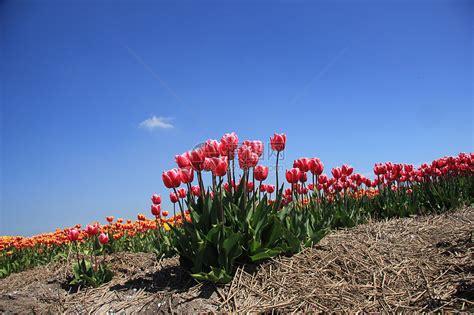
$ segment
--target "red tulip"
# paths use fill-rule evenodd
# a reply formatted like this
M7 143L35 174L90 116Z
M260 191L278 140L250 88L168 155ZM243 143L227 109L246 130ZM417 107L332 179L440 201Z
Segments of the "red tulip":
M167 188L174 188L179 187L179 186L181 182L179 169L173 169L162 173L162 178L164 183Z
M156 194L154 194L151 199L153 204L157 205L160 204L161 204L161 196Z
M254 169L254 172L255 180L260 181L264 181L268 176L269 170L268 166L257 165Z
M194 179L194 170L191 168L193 167L187 166L189 167L181 168L179 170L179 177L184 184L192 183Z
M206 157L201 149L197 149L188 153L188 158L194 170L198 171L202 171L203 170L204 162Z
M223 187L226 192L230 192L230 189L231 187L228 182L225 182L223 185Z
M220 152L222 156L227 156L229 160L233 160L234 158L235 150L237 149L238 145L238 138L234 131L233 133L229 133L222 136L221 141L219 147Z
M170 195L170 200L173 204L174 203L178 202L179 198L178 200L178 195L173 192L171 192Z
M307 172L309 169L309 164L310 160L307 158L302 158L295 160L292 167L300 169L300 171L305 172Z
M205 157L210 158L215 157L219 157L220 154L219 149L219 143L215 140L207 140L205 144L203 145L202 150L204 154Z
M151 213L155 216L159 216L161 211L161 205L158 204L157 206L156 204L151 206Z
M201 194L200 187L198 186L192 186L192 194L197 197L201 196Z
M275 191L275 187L274 185L270 185L270 184L266 186L266 192L271 194L272 193Z
M92 225L87 225L86 228L86 233L90 236L96 235L98 232L99 228L98 224L94 224Z
M344 187L343 183L339 181L335 182L333 185L334 189L338 192L342 191L342 190Z
M300 171L299 181L303 183L307 181L307 173L303 172Z
M250 180L247 184L247 188L248 192L252 192L254 187L254 186L253 182L250 182Z
M259 189L261 193L262 192L266 192L267 186L266 184L261 184Z
M184 168L190 166L191 166L191 164L189 160L188 155L187 153L183 153L182 155L176 155L175 158L177 164L179 168Z
M206 157L203 164L202 170L205 171L211 171L213 166L212 162L212 158L208 158Z
M144 214L138 214L137 217L138 220L141 221L145 221L146 219L146 218Z
M312 158L308 163L309 169L313 174L317 175L321 175L324 169L324 164L321 162L319 158Z
M251 147L243 144L243 145L239 147L238 152L239 165L241 169L246 169L254 167L258 164L258 159L259 159L258 155L254 152L253 151Z
M374 168L373 171L374 169L374 174L378 176L378 175L382 175L386 173L387 169L386 165L379 163L380 164L375 164Z
M353 171L353 167L349 165L343 165L342 168L342 174L347 175L345 176L349 176L351 175Z
M177 190L178 195L179 199L180 197L181 199L186 197L187 193L186 189L182 188L181 188Z
M257 140L255 141L251 141L250 145L254 153L256 153L259 157L263 154L264 146L262 142Z
M106 219L109 223L112 223L114 219L114 217L112 216L107 216Z
M108 244L109 240L109 238L108 234L102 233L101 233L98 238L100 243L103 245L104 245Z
M339 179L342 175L342 171L341 168L337 167L335 169L334 167L331 171L332 174L335 179Z
M163 211L162 213L164 217L167 217L168 215L168 211Z
M299 181L300 177L300 170L296 168L292 168L291 170L286 170L286 177L287 181L291 184L296 183Z
M79 239L79 235L80 235L78 230L74 228L72 229L70 229L68 233L68 239L71 241L77 241Z
M270 137L271 146L272 150L277 151L282 151L285 149L286 139L286 135L284 134L277 134L275 133L273 137Z
M328 177L324 174L323 174L319 176L318 177L318 183L320 184L324 184L328 181Z
M225 157L217 158L213 158L209 159L211 166L211 170L214 176L225 176L227 172L228 164L228 159L225 155Z

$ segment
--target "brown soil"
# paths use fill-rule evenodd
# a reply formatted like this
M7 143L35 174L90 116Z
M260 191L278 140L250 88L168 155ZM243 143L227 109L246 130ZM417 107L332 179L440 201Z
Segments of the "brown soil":
M0 280L0 313L86 312L101 313L167 312L228 311L344 311L385 312L451 310L474 311L473 240L474 208L469 208L442 215L374 222L351 229L335 231L326 237L316 246L291 257L279 257L258 266L240 266L232 283L222 286L196 283L180 266L176 257L158 262L152 253L119 253L108 258L108 262L115 274L113 281L94 289L81 289L77 292L68 292L67 282L72 264L72 258L64 263L56 263L15 274Z

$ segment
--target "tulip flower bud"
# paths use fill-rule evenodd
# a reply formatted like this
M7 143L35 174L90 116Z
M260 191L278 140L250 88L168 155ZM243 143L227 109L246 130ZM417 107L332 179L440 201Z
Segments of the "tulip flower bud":
M285 149L286 139L286 135L284 134L277 134L275 133L273 137L270 137L271 146L272 150L277 151L282 151Z
M109 240L109 238L108 234L102 233L99 236L99 242L103 245L104 245L108 244Z
M254 174L255 178L257 181L261 181L265 180L268 176L269 170L268 166L265 166L259 165L254 168Z
M234 158L236 148L237 150L238 144L238 138L234 131L233 133L229 133L222 136L221 141L219 145L220 154L223 156L227 156L229 160L233 160Z
M182 188L181 188L177 190L178 195L179 199L180 197L181 199L186 197L187 193L186 189Z
M98 232L99 226L96 224L92 225L87 225L86 228L86 233L90 236L96 235Z
M164 211L162 212L163 216L167 217L168 215L168 211Z
M353 171L353 167L349 165L343 165L342 168L342 172L344 175L349 176L351 175Z
M154 194L151 199L153 204L156 205L161 204L161 196L156 194Z
M170 200L173 204L174 203L178 202L179 198L178 198L177 194L176 194L173 192L171 192L170 195Z
M71 241L77 241L79 239L79 235L80 235L78 230L74 228L72 229L70 229L68 233L68 239Z
M180 171L180 180L184 183L190 183L193 181L194 177L194 172L192 168L188 166L189 167L181 168Z
M161 211L161 205L152 205L151 208L151 213L155 216L159 216Z
M183 168L191 166L191 164L188 158L188 157L187 153L185 153L181 155L176 155L175 158L177 164L179 168Z
M335 179L339 179L342 175L342 171L341 168L337 167L335 169L334 167L331 171L332 174Z
M274 192L275 191L275 187L274 185L270 185L270 184L266 186L266 192L270 194Z
M324 165L320 160L319 158L314 158L309 160L308 165L309 169L313 174L317 175L321 175L324 169Z
M294 161L293 166L294 168L298 168L301 172L307 172L309 169L309 164L310 160L307 158L301 158Z
M196 185L197 186L192 186L192 194L197 197L201 196L201 194L200 187Z
M162 173L162 178L163 182L167 188L174 188L179 187L180 183L181 185L180 171L177 169L173 169Z
M198 171L202 171L203 169L204 164L205 160L206 157L201 149L197 149L188 153L188 158L194 170Z
M202 147L203 152L205 156L205 157L210 158L214 157L218 157L220 156L219 147L219 143L215 140L207 140L205 144Z
M320 184L324 184L328 181L328 177L324 174L320 175L318 177L318 183Z
M293 168L289 170L286 170L286 173L285 173L287 181L291 184L296 183L297 183L300 178L300 170L296 168Z

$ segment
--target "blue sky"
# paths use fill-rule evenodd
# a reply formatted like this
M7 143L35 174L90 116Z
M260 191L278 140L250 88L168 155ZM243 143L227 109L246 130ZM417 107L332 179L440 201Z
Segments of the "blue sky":
M319 156L328 168L347 162L363 173L370 173L375 162L390 161L419 163L463 151L473 151L473 3L469 1L426 1L287 1L281 2L77 1L4 1L0 3L1 48L1 211L0 234L32 234L102 219L107 215L134 219L139 211L149 215L150 195L158 191L167 199L167 191L161 181L161 172L175 166L173 157L210 138L220 138L223 133L236 131L241 139L267 139L275 132L285 132L289 138L283 165L290 166L296 157Z

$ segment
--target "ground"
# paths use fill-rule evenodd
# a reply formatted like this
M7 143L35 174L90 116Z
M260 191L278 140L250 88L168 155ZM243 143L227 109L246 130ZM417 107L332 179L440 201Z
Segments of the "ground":
M56 263L15 274L0 280L0 313L67 312L129 313L141 311L152 312L241 311L365 311L382 311L386 312L452 310L474 311L473 238L474 208L467 208L440 215L372 222L350 229L334 231L327 236L316 246L291 257L279 257L258 266L240 266L232 282L224 286L197 283L181 269L176 258L157 261L154 255L149 253L117 253L107 259L115 273L114 279L101 287L70 292L67 284L73 257L67 262Z

